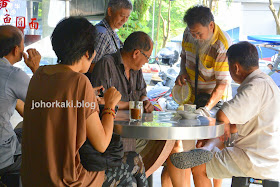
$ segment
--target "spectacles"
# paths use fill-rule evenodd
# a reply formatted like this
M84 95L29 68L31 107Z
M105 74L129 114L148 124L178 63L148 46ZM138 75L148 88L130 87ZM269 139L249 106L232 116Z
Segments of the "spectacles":
M141 53L142 54L146 57L149 62L151 59L151 57L148 57L143 51L139 50Z

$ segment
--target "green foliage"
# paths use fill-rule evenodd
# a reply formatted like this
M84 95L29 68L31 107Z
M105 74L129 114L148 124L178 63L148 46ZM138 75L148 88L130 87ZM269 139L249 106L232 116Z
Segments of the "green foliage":
M118 34L123 42L128 35L135 31L142 31L147 33L152 37L153 14L153 4L154 4L153 0L134 0L134 9L128 21L123 28L119 29ZM182 34L186 26L183 22L183 18L186 10L190 7L197 3L197 1L176 0L171 2L171 27L170 36L168 42L172 38L180 34ZM155 4L154 27L154 41L158 46L162 46L163 40L163 32L162 30L163 24L161 19L160 23L159 40L160 41L156 42L157 25L159 13L159 4L158 0L156 0ZM164 19L167 21L168 15L168 8L169 0L163 0L162 2L161 13ZM143 16L141 18L138 16ZM141 5L140 7L139 2Z
M134 10L131 14L129 19L125 25L120 29L119 28L118 34L120 39L124 42L124 41L132 32L137 31L142 31L148 33L150 32L150 28L148 28L145 21L139 21L138 16L138 15Z
M38 19L42 19L42 2L39 2L38 13Z
M147 12L147 11L150 7L153 2L154 1L148 0L135 0L134 3L134 9L138 16L139 20L143 21Z

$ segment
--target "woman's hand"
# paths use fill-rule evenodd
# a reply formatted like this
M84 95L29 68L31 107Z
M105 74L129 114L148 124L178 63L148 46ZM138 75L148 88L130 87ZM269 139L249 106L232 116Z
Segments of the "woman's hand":
M101 84L101 86L95 87L93 89L96 96L100 95L100 90L102 89L104 92L104 88Z
M107 90L104 95L105 105L105 107L113 108L114 109L116 105L117 105L121 98L121 95L119 91L116 91L118 90L114 87L112 87L108 89Z

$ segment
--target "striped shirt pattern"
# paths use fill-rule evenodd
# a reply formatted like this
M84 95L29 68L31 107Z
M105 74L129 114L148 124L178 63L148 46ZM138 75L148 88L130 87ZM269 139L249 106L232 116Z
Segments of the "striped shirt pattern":
M203 54L199 54L199 65L198 88L198 93L202 92L211 94L217 83L229 84L228 85L223 95L222 100L226 100L231 99L232 96L230 83L231 79L229 72L229 67L226 54L227 50L231 44L231 40L228 34L220 29L218 25L215 24L215 27L212 39L208 48ZM194 40L187 27L184 32L182 44L182 48L181 57L186 59L186 63L185 66L188 74L191 80L191 85L193 90L190 102L194 102L195 75L195 68L196 52L195 45L193 42Z
M119 38L116 32L112 30L112 29L106 20L107 19L103 19L100 23L96 24L97 34L95 45L96 55L93 60L92 63L95 63L99 61L104 55L108 54L112 54L116 52L117 50L115 43L117 44L119 49L123 47L123 44ZM115 42L113 40L114 37Z

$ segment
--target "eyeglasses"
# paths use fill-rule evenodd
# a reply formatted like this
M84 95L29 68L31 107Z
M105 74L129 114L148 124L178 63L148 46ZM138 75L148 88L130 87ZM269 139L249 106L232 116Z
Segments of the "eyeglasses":
M146 57L149 62L151 59L151 57L148 57L143 51L139 50L141 53L142 54Z

